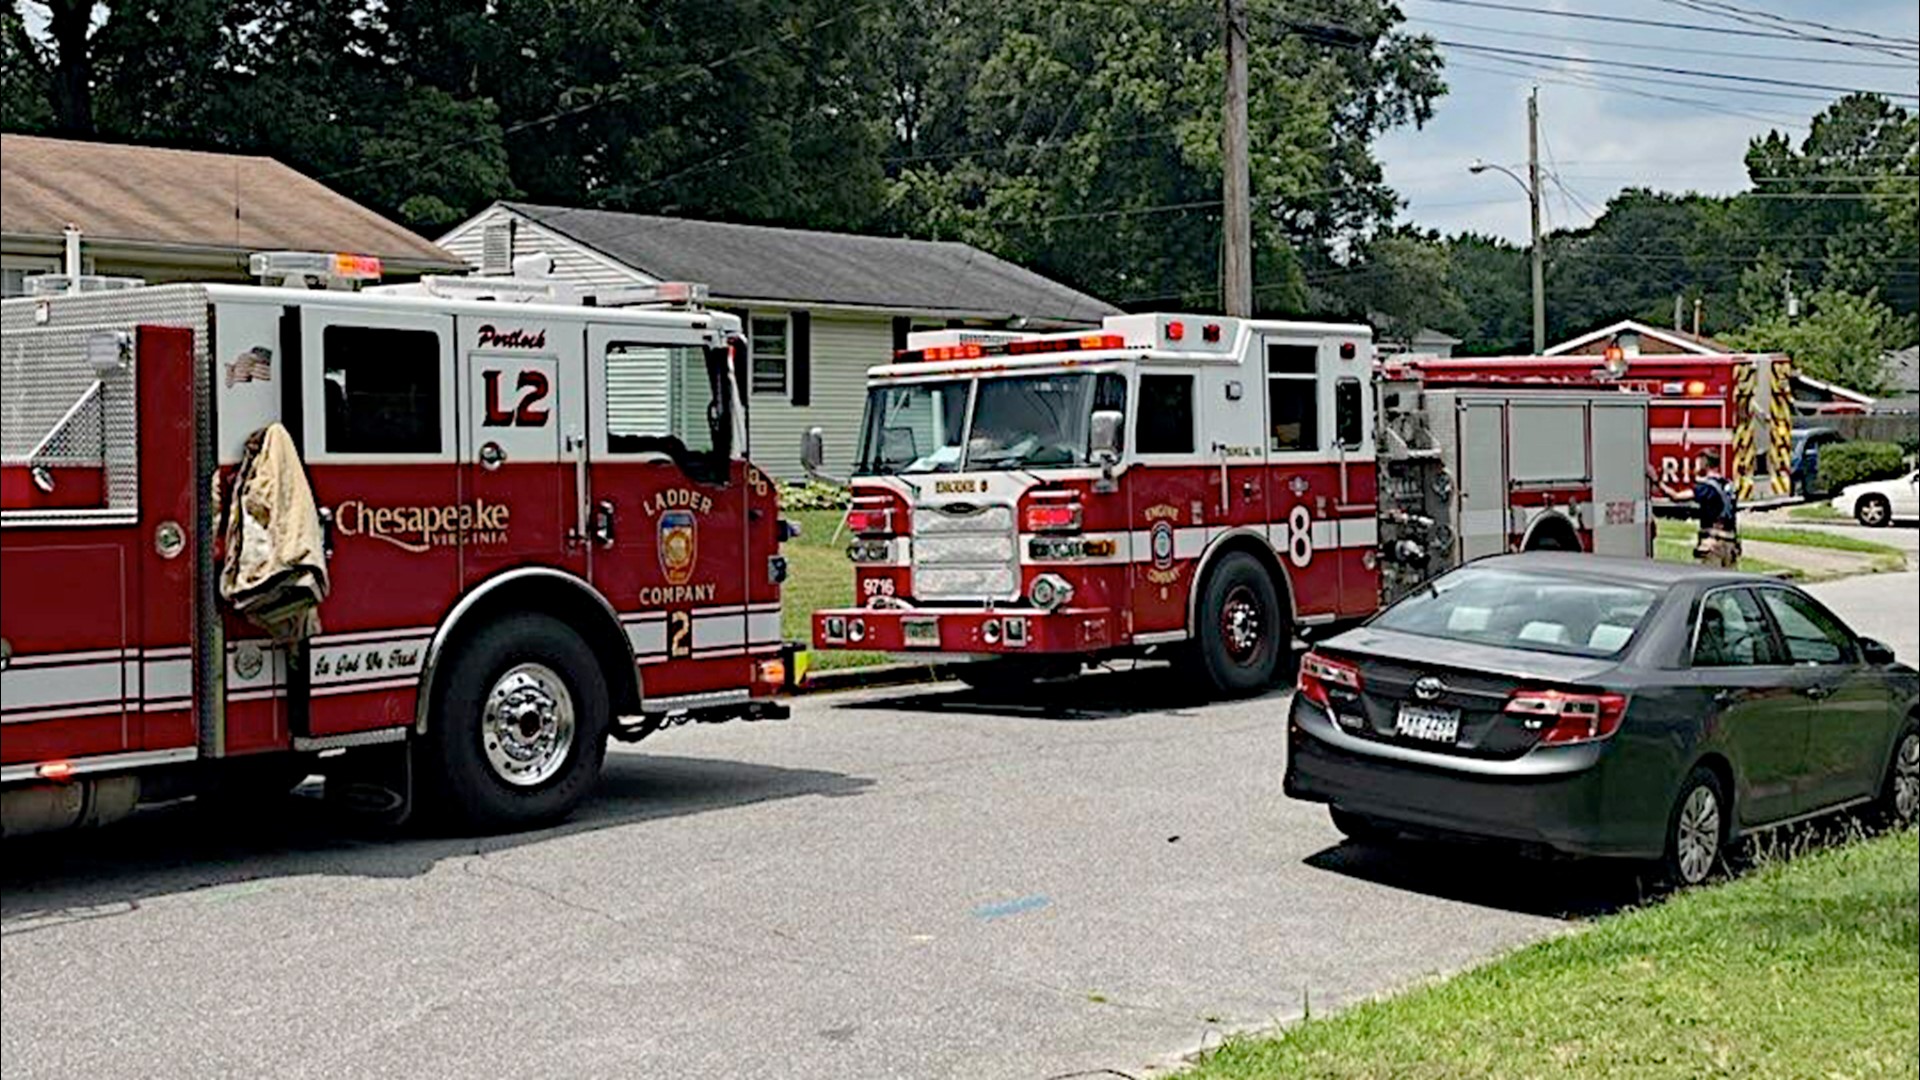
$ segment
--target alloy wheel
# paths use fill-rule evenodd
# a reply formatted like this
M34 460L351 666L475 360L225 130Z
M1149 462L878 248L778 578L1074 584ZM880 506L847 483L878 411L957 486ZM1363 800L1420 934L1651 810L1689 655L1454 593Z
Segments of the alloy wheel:
M1229 655L1236 663L1246 664L1260 647L1263 629L1260 605L1252 589L1245 585L1237 585L1228 594L1221 608L1220 621L1222 640Z
M1920 734L1909 732L1902 739L1896 752L1892 781L1893 787L1893 807L1900 821L1911 821L1920 811Z
M1683 805L1677 822L1676 843L1677 864L1684 884L1693 885L1705 880L1712 869L1719 853L1721 838L1720 808L1717 797L1709 787L1703 785L1693 788Z
M561 771L573 746L576 725L574 703L566 685L556 672L542 664L527 662L512 667L497 679L486 697L480 732L488 764L498 778L517 787L531 787L546 782Z

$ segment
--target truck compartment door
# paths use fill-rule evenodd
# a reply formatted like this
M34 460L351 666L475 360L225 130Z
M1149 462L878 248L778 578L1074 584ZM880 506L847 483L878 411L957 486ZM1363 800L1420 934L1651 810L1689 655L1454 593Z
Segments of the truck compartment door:
M1643 401L1634 398L1620 401L1597 400L1591 404L1591 433L1593 469L1590 521L1594 554L1648 557L1649 484L1642 454L1647 442L1647 412Z

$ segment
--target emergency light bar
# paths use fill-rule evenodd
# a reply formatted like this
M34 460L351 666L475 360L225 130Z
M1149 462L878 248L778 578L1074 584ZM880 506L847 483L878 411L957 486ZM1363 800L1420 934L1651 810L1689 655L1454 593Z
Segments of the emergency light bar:
M378 256L338 253L284 251L254 252L249 258L249 272L266 284L296 281L302 285L314 280L328 288L345 287L347 283L380 279L382 272L382 263Z
M1070 337L1021 339L998 344L985 344L973 342L896 351L895 360L899 363L971 359L995 355L1026 355L1061 352L1115 349L1125 348L1127 343L1123 334L1103 333Z
M429 295L450 299L485 300L508 302L530 302L541 301L562 304L576 303L575 292L569 283L549 279L496 276L472 276L429 275L419 279L419 290ZM396 286L393 291L409 292L406 286Z
M702 283L664 281L651 284L619 288L591 295L587 303L598 306L642 306L651 305L701 307L706 304L709 294L708 286Z

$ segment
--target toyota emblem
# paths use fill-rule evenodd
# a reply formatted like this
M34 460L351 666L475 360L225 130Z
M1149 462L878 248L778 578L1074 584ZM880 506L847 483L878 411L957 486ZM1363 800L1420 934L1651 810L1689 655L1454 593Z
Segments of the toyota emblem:
M1439 678L1431 676L1419 678L1413 685L1412 690L1415 697L1424 701L1431 701L1437 699L1447 687Z

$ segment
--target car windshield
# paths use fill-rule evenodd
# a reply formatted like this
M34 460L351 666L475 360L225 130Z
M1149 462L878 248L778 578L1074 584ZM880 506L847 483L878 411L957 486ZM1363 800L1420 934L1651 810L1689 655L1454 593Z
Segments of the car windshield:
M1118 375L1100 375L1103 399L1094 401L1095 375L1048 373L976 380L954 380L875 387L869 393L859 467L862 474L893 475L983 469L1037 468L1079 466L1088 463L1088 424L1092 408L1124 408L1124 382Z
M1442 639L1524 650L1601 658L1619 655L1628 645L1657 598L1655 590L1632 585L1505 569L1466 567L1438 579L1429 590L1413 594L1379 615L1372 624L1376 627Z

